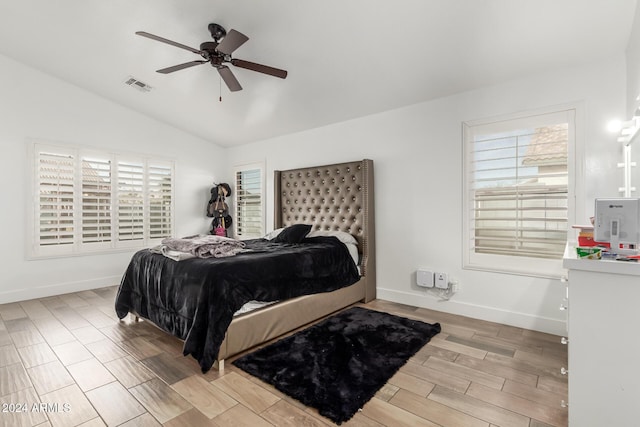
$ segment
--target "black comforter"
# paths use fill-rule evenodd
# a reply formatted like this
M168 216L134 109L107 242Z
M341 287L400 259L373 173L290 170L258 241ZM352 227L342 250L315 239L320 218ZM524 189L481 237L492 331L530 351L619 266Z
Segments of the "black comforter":
M183 355L192 355L199 363L203 372L208 371L216 360L220 346L235 312L250 300L267 301L282 300L308 294L331 291L353 284L359 279L357 268L346 247L334 237L317 237L306 239L297 244L277 243L262 239L244 241L249 251L231 257L203 259L195 258L177 262L145 249L134 254L121 282L115 304L116 313L121 320L131 311L151 321L168 332L184 340Z

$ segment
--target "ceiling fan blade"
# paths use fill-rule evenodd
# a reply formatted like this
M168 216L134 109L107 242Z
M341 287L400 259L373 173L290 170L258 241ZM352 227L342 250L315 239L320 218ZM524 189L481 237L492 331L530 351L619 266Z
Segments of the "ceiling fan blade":
M193 61L173 66L157 70L158 73L166 74L170 73L194 66L203 64L209 62L204 60L200 60L198 61Z
M247 61L239 59L232 59L231 63L235 66L270 75L284 79L287 77L287 71Z
M201 55L202 51L196 49L174 41L152 34L143 31L139 31L134 34L136 34L145 37L171 45L180 48L191 51L192 52Z
M224 54L229 55L247 41L249 38L245 35L233 29L231 29L217 46L216 50Z
M226 66L222 66L217 68L220 75L228 87L231 92L242 90L242 88L240 84L233 74L231 70Z

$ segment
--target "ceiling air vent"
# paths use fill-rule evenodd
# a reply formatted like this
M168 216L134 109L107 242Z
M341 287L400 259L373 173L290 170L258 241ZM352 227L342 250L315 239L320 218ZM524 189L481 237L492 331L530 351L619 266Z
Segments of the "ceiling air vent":
M129 76L125 81L124 83L139 90L143 92L149 92L152 88L151 86L131 76Z

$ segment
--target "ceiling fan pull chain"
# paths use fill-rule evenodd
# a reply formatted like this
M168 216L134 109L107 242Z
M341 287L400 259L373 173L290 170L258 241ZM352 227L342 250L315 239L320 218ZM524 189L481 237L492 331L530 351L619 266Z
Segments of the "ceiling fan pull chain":
M221 76L219 76L219 102L222 102L221 89Z

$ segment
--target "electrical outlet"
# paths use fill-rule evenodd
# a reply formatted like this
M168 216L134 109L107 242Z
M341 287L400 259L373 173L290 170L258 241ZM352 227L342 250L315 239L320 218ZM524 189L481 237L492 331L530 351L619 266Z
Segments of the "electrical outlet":
M456 293L460 292L460 285L458 281L456 280L452 280L451 283L451 289L452 293Z
M437 272L435 274L435 286L438 288L443 289L447 289L448 287L448 277L447 273Z

